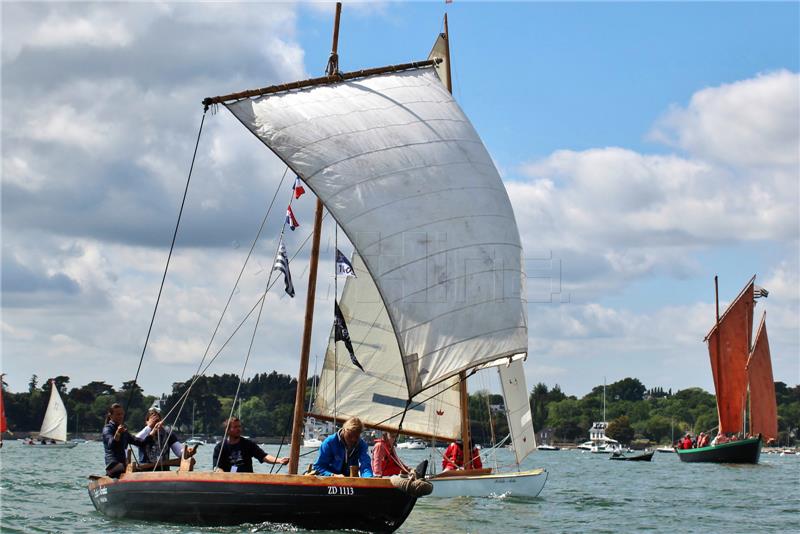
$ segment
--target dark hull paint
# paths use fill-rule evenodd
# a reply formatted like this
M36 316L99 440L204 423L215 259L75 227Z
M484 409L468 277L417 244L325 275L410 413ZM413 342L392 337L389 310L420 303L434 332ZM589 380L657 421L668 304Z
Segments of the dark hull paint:
M652 461L653 456L655 452L645 453L640 455L632 456L624 457L626 456L611 456L610 458L611 460L628 461L644 461L648 462Z
M760 438L751 438L749 439L696 449L681 449L675 450L682 462L702 462L725 463L746 463L757 464L759 460L762 442Z
M415 505L416 499L390 486L379 487L359 486L356 479L349 485L340 478L330 486L324 483L315 485L180 479L142 480L127 480L113 481L105 477L89 484L89 495L96 509L110 518L124 518L184 524L209 525L233 525L245 523L269 523L289 524L306 529L351 529L375 532L393 532L403 523ZM209 474L209 479L214 479L214 474Z

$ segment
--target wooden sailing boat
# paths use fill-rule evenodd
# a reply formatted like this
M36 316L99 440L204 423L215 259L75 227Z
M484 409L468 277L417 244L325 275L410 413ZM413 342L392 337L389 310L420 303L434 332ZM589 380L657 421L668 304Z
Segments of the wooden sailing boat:
M443 155L426 154L436 161L453 161L440 170L418 169L429 178L416 190L433 189L425 219L419 220L417 208L409 202L414 218L386 220L389 239L370 237L364 243L353 241L357 251L352 262L356 277L347 278L340 305L363 370L353 365L348 354L336 350L336 339L332 328L312 417L340 422L357 415L369 427L431 440L447 441L461 438L464 451L472 451L468 421L467 372L495 366L499 371L517 466L536 448L522 362L527 353L527 330L524 298L520 291L494 296L491 290L509 284L522 288L521 246L514 216L504 187L474 131L461 131L462 148L475 156L463 162L446 143L438 143ZM544 469L498 474L489 469L473 469L467 453L464 471L451 471L430 479L434 487L433 496L483 496L512 492L517 495L538 496L548 476ZM447 19L445 15L445 32L439 36L428 59L435 61L432 73L419 76L424 87L440 80L448 92L436 98L451 100ZM424 235L423 246L409 251L406 246L402 260L379 254L381 244L399 251L404 230ZM454 251L470 247L482 264L477 273L452 272ZM452 112L435 114L436 121L466 121ZM453 237L459 241L435 243L428 238L432 232ZM458 299L459 291L483 291L478 298ZM404 192L398 187L397 194L416 199L420 193ZM405 293L397 291L398 276L402 280ZM492 191L484 198L478 190Z
M51 379L51 393L40 431L38 435L38 440L29 440L24 443L31 448L36 449L57 449L72 448L78 444L74 442L67 442L67 427L68 417L66 408L56 386L55 381Z
M677 449L678 457L685 462L758 463L763 440L768 441L777 437L777 409L764 312L754 343L751 343L754 311L757 298L768 294L760 288L757 294L754 276L720 318L717 289L716 294L716 323L705 339L707 341L715 387L719 422L717 439L714 445L692 449ZM750 417L749 434L754 437L740 439L748 435L745 415L748 405L748 396ZM728 435L737 436L732 441L726 441Z

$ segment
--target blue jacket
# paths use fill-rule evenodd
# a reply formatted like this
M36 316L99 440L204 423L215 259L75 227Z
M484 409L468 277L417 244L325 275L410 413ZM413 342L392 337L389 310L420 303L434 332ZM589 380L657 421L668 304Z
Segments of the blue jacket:
M134 444L138 446L144 446L145 440L138 439L127 431L121 434L119 441L115 441L114 437L118 425L112 421L108 421L105 425L102 431L102 439L104 447L106 467L107 469L116 463L127 464L126 451L129 444Z
M371 462L366 442L360 438L356 446L348 452L344 441L337 432L324 440L319 450L319 456L313 467L319 475L330 476L338 473L349 477L349 466L360 466L360 476L365 478L372 477Z

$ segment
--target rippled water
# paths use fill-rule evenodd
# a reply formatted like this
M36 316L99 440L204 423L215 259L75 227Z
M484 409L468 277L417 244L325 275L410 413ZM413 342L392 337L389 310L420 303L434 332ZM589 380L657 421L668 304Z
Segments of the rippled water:
M534 531L561 532L726 532L796 532L800 515L800 456L763 455L759 466L735 466L681 463L675 455L657 453L652 463L609 462L604 456L576 451L538 452L525 462L524 468L543 467L549 471L548 482L538 499L507 497L493 498L421 499L399 532L412 533L497 533ZM201 528L107 519L94 510L86 490L87 474L102 472L102 445L98 442L81 444L71 450L30 450L18 442L6 442L0 453L0 531L5 532L102 532L151 533L264 532L283 530L270 525ZM428 457L427 451L400 451L405 461L412 464ZM212 447L200 447L198 466L210 467ZM500 463L511 462L510 452L503 450L498 454ZM274 455L278 447L264 447ZM300 460L304 466L313 456ZM258 465L257 471L264 472L265 465Z

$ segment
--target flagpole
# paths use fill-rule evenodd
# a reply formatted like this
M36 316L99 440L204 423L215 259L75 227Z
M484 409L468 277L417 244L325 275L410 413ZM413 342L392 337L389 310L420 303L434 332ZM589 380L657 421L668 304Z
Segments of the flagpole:
M300 368L298 372L295 404L294 409L290 451L289 474L297 474L303 427L305 396L313 319L317 274L322 217L322 203L318 196L315 212L307 294L304 328L301 350L300 363ZM337 2L336 7L331 58L338 58L338 40L340 19L342 4ZM338 72L338 61L328 63Z

